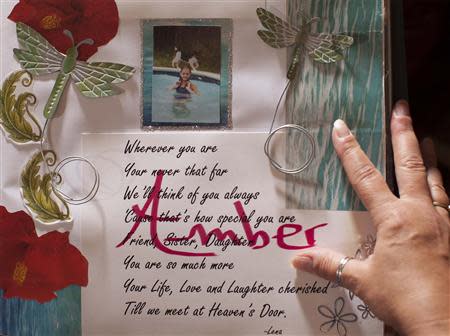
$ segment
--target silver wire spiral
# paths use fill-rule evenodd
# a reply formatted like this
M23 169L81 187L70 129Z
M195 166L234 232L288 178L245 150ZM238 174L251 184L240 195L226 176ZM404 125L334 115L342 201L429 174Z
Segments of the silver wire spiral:
M100 176L98 171L92 162L85 158L80 156L71 156L64 159L57 164L52 170L45 159L44 148L44 142L46 138L48 126L49 126L49 119L47 119L44 126L43 133L40 143L40 152L42 156L45 167L48 173L52 176L51 183L52 191L62 199L69 204L74 205L80 205L85 204L89 202L95 197L98 192L100 184ZM79 198L75 198L68 195L57 187L63 182L63 178L61 172L64 167L75 162L83 162L87 164L91 168L94 173L94 182L91 188L87 194Z

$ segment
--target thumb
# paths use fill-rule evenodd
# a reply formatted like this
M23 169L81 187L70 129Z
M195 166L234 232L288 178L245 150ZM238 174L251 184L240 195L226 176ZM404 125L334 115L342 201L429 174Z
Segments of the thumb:
M337 282L336 273L341 261L346 257L341 254L325 248L315 248L309 251L296 255L292 261L292 265L297 269L311 273L330 281ZM364 261L352 259L347 262L342 271L341 280L341 286L348 289L357 295L361 286L361 280L366 271L366 266Z

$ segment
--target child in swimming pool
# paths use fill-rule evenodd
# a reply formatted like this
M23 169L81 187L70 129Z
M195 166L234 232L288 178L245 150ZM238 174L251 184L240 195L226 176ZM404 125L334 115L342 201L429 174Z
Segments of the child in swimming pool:
M171 90L175 90L178 95L182 95L186 97L187 99L193 93L197 95L201 95L196 85L191 82L190 79L192 74L192 70L190 66L187 64L185 64L181 66L180 73L180 77L178 81L176 83L171 89Z

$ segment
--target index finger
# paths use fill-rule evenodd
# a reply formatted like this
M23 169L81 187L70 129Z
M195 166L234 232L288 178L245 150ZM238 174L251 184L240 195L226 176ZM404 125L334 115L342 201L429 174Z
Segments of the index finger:
M337 120L334 124L333 135L333 143L336 151L342 163L351 184L361 200L369 211L373 210L389 202L397 200L390 190L381 174L376 168L361 148L359 144L345 123L341 120Z

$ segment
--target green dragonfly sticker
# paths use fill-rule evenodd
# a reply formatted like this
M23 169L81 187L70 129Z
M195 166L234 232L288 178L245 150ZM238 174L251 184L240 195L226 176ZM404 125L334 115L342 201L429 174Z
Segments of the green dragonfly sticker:
M289 68L287 76L289 80L295 79L300 61L301 54L303 45L312 60L322 63L332 63L343 59L342 51L350 47L353 43L353 37L339 34L311 33L309 27L312 23L317 22L319 18L310 18L302 13L298 14L302 17L302 24L299 28L290 24L267 10L258 7L257 14L259 19L266 30L259 30L258 34L265 43L274 48L283 48L295 46L292 62Z
M50 96L44 109L44 115L47 119L51 119L57 111L60 100L71 77L79 91L86 97L95 98L113 96L121 93L121 89L114 85L128 80L134 73L135 69L130 66L120 64L105 62L94 62L90 63L77 61L78 53L78 47L84 44L92 45L95 42L91 39L86 39L75 45L73 37L70 31L66 30L64 32L72 41L72 47L68 49L65 55L56 50L44 37L30 27L22 23L17 23L17 36L21 49L14 48L14 53L22 68L37 76L59 72L59 73Z

